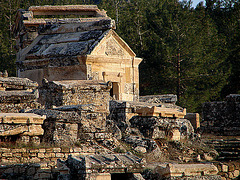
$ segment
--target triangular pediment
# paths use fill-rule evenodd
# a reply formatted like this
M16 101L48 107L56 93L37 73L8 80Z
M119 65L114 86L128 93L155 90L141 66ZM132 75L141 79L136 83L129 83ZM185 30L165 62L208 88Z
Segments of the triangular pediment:
M136 55L127 44L124 40L119 37L115 31L111 30L109 30L107 34L102 39L95 47L91 53L89 54L93 55L97 55L102 56L102 55L116 57L128 58L129 57L135 57Z

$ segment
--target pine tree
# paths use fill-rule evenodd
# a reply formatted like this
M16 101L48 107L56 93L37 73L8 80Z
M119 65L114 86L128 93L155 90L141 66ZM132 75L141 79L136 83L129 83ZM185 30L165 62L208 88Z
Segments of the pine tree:
M221 67L223 63L224 57L220 47L222 39L219 38L216 30L212 24L210 18L205 15L204 8L201 12L199 7L196 11L190 8L190 3L179 3L173 0L165 1L154 13L154 11L148 14L149 26L152 32L151 37L154 37L154 43L151 38L148 46L152 46L148 54L152 55L149 59L149 63L153 64L148 67L149 71L153 68L151 81L146 82L154 82L150 85L153 92L165 93L167 92L177 94L178 98L178 103L182 106L186 107L191 111L199 110L202 102L216 98L224 83L227 76L225 72Z

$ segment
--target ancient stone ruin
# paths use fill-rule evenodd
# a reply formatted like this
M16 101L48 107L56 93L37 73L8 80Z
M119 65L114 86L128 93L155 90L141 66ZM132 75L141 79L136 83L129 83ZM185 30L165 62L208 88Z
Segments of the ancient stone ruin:
M28 11L18 10L14 30L17 40L17 63L18 77L7 77L7 72L1 73L0 82L0 138L2 147L0 147L0 178L7 179L72 179L105 180L128 179L219 179L239 176L239 168L235 165L212 161L219 155L217 151L204 143L196 132L200 128L199 113L187 113L186 109L176 105L177 99L176 94L139 96L138 66L142 61L118 35L115 31L115 21L106 15L106 11L100 10L94 5L66 5L64 6L39 6L29 7ZM6 146L8 142L18 147Z
M28 11L19 10L17 15L16 24L14 30L17 37L17 46L19 49L17 56L17 61L18 77L25 77L35 81L41 85L42 79L45 78L49 81L70 80L98 80L107 82L110 81L112 82L111 96L115 99L132 101L138 99L139 91L138 66L142 59L136 57L135 53L130 48L116 33L113 29L115 28L115 22L111 18L107 16L104 10L100 10L94 5L85 6L79 5L71 5L67 6L52 6L30 7ZM39 15L43 16L66 15L77 15L77 18L51 18L38 18ZM82 15L88 15L92 18L78 18Z
M6 113L10 112L15 113L19 112L21 109L32 108L41 108L41 104L37 102L37 100L39 96L38 89L38 85L37 83L26 78L8 77L0 77L0 112L6 112Z
M231 94L226 97L226 101L212 102L210 102L204 103L203 108L203 117L202 128L206 131L221 135L226 135L239 136L240 134L240 95L236 94Z
M207 143L214 146L219 153L218 159L226 161L229 160L231 161L240 159L240 151L239 153L240 145L240 137L239 139L240 131L240 94L231 94L225 97L225 101L207 102L203 104L203 120L201 123L201 128L204 133L208 133L213 136L217 136L213 139L210 139Z

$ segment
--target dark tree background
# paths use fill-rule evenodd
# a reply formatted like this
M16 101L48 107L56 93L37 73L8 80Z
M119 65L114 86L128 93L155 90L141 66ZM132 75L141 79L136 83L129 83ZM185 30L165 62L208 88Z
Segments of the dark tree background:
M140 65L140 91L141 95L154 94L163 94L170 93L177 94L178 98L178 104L187 108L189 112L201 112L201 103L209 101L223 100L225 96L231 93L240 93L240 18L240 4L239 0L206 0L206 5L199 3L195 9L191 7L190 1L164 0L50 0L0 0L0 71L7 69L11 76L15 76L15 49L14 51L15 39L11 32L11 28L14 23L15 16L18 9L26 9L30 6L39 5L92 4L97 4L99 8L107 10L109 16L115 20L117 25L117 32L129 45L136 53L138 57L142 57L143 61Z

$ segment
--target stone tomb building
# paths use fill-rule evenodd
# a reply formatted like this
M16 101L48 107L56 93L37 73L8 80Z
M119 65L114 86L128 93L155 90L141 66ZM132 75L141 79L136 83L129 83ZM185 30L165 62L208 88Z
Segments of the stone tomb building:
M18 77L25 77L37 82L42 86L42 79L45 78L49 81L72 80L96 80L108 82L112 81L112 88L110 92L111 96L117 100L133 101L138 100L139 90L139 77L138 66L143 59L137 58L135 53L131 49L117 34L114 30L115 26L114 20L107 16L105 10L100 10L94 5L66 5L64 6L38 6L30 7L27 11L19 10L17 14L16 23L14 29L17 39L17 46L18 50L17 59L17 65ZM54 18L61 16L66 18Z

